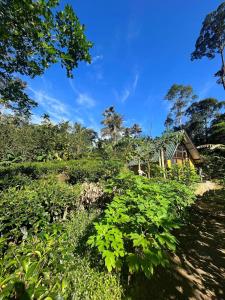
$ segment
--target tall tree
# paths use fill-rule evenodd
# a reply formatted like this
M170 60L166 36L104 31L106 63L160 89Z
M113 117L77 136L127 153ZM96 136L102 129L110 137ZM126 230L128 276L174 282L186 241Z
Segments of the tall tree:
M192 60L196 59L200 59L205 56L211 59L215 58L216 54L220 55L222 64L221 69L217 72L215 74L216 77L219 77L217 83L222 84L225 90L225 61L224 57L225 37L225 2L223 2L216 10L208 14L205 19L202 25L202 30L201 28L200 34L196 42L195 49L191 56Z
M72 77L72 70L77 67L80 61L92 61L88 50L92 47L92 43L87 40L84 31L84 27L80 22L73 9L72 6L66 5L64 10L59 10L59 0L1 0L0 3L0 105L14 110L28 114L30 109L37 104L35 101L29 98L25 91L26 85L22 80L17 78L17 75L25 75L34 78L35 76L43 74L46 69L51 65L59 62L66 69L67 77Z
M136 124L132 124L134 125L130 128L130 132L132 136L136 138L142 133L142 129L139 124L135 123Z
M192 103L188 108L185 113L186 115L189 119L187 123L186 124L185 128L191 136L195 143L197 144L208 143L208 141L209 129L212 121L216 116L217 115L224 104L224 102L220 102L216 99L212 98L207 98L198 102Z
M114 107L112 106L111 106L103 112L104 120L100 123L104 125L105 126L101 129L101 133L102 137L104 137L108 138L114 142L114 143L118 141L118 139L122 136L123 130L123 119L121 115L116 112Z
M94 130L90 129L87 128L78 123L75 123L73 126L71 138L72 138L71 144L74 152L75 153L77 157L78 156L85 153L89 152L91 147L93 146L93 142L96 138L97 137L97 133Z
M188 85L187 86L183 85L176 84L172 85L165 97L165 99L173 103L169 114L167 118L167 124L169 120L170 126L171 126L174 121L174 125L180 127L178 128L182 128L183 122L183 117L185 114L185 109L190 102L197 98L197 97L194 93L192 87Z
M164 126L165 126L167 131L170 131L171 130L174 123L174 120L172 119L172 115L170 112L167 116L166 121L165 119Z

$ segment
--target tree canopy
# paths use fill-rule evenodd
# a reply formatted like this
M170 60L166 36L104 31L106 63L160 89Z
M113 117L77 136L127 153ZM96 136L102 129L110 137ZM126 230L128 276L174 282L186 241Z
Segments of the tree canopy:
M208 143L209 141L209 131L211 124L212 120L216 117L220 110L223 106L225 102L220 102L216 99L212 98L208 98L201 100L202 101L192 103L188 108L185 113L188 118L188 120L185 126L185 127L189 134L190 134L197 144Z
M221 69L214 75L219 78L217 82L221 85L222 83L225 90L225 63L224 58L225 36L225 2L223 2L216 10L208 14L205 18L203 22L201 31L195 45L195 49L191 56L192 60L196 59L200 59L205 56L210 59L215 58L216 54L220 55L222 63Z
M179 84L173 84L167 93L165 97L165 99L173 103L169 114L165 123L166 126L170 126L174 123L177 126L182 127L183 121L183 117L185 113L185 109L189 103L197 97L194 93L192 87L188 85L187 86Z
M58 63L66 69L66 73L69 78L73 76L72 70L77 67L80 61L85 61L90 63L91 57L89 53L92 43L88 41L84 33L85 28L80 22L71 5L66 5L64 10L59 10L59 0L2 0L0 3L0 104L5 107L28 114L31 108L36 105L36 102L28 97L25 91L26 85L21 79L18 79L18 75L25 75L31 78L43 74L46 69L53 64Z

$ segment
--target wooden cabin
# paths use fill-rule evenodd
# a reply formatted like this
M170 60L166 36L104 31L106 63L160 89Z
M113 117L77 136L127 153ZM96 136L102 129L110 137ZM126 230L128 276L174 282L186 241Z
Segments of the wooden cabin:
M169 167L174 164L182 165L188 162L189 162L190 166L195 166L199 164L202 160L199 152L186 132L186 131L183 130L178 132L178 133L182 138L179 143L175 144L177 143L172 142L167 144L166 146L164 159L165 163L165 166Z
M171 134L171 140L168 138L166 143L164 145L160 150L153 154L152 163L159 164L160 167L165 168L169 168L173 165L176 164L181 166L187 163L189 163L191 167L197 166L202 160L198 150L197 149L186 132L186 131L182 130L176 133L177 139L174 140ZM136 172L141 170L146 164L147 162L134 160L129 163L129 168Z

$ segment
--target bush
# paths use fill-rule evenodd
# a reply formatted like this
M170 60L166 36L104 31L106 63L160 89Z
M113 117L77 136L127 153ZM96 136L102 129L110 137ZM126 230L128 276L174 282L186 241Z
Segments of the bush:
M22 163L12 164L6 167L0 167L0 178L4 178L4 181L0 182L0 189L8 188L8 186L12 186L15 180L14 179L19 176L21 178L26 177L24 178L39 179L44 176L52 174L58 174L64 172L68 174L70 178L70 182L74 184L78 182L82 182L86 181L93 182L98 182L101 178L105 179L109 178L118 174L121 167L121 163L117 161L105 161L98 159L79 159L81 160L61 161L44 162L26 163Z
M20 189L14 187L10 188L6 191L1 193L0 204L0 209L1 213L0 220L0 230L1 234L11 240L19 241L23 237L25 239L28 233L36 232L41 230L50 223L63 218L65 219L66 215L72 210L77 209L80 190L79 186L70 186L64 183L60 183L52 180L40 180L32 183L31 184Z
M31 183L32 179L28 176L19 174L18 175L12 176L5 176L0 179L0 191L7 189L10 187L14 187L19 188L30 183Z
M223 180L225 172L225 150L224 150L214 149L216 150L211 150L205 151L204 159L204 163L202 164L203 172L206 178L207 179L211 180L212 179L216 179Z
M121 299L121 288L117 277L91 268L88 257L82 258L74 251L81 236L95 216L95 214L88 214L84 211L81 213L75 214L70 221L63 224L51 226L47 231L29 238L18 246L11 244L9 249L0 262L0 299L79 299L83 300L96 299L114 300Z
M113 161L93 160L79 160L77 164L72 165L68 169L68 174L70 178L70 182L72 183L83 182L87 181L88 182L97 182L101 179L105 180L114 176L118 175L119 171L122 166L121 162L117 161Z
M190 186L198 182L200 182L200 177L197 173L195 168L194 167L190 167L189 163L188 163L181 166L177 165L172 165L170 169L168 170L167 175L167 176L169 179L179 181L179 182L184 184Z
M191 205L195 198L193 193L185 186L175 181L163 180L151 180L140 176L136 176L131 173L123 173L109 184L108 191L114 194L113 201L109 204L101 220L94 225L95 233L89 238L88 243L92 247L96 248L103 258L108 271L115 269L128 268L130 273L143 271L146 276L150 276L157 265L161 265L165 266L167 261L166 256L167 251L175 251L176 244L176 240L172 232L173 228L178 228L182 214L187 206Z

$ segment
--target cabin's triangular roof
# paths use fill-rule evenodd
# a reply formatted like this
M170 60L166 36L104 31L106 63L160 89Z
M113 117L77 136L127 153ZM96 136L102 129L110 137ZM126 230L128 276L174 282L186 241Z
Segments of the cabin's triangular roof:
M171 133L171 141L169 138L170 135L167 136L167 141L168 142L164 143L165 157L166 160L171 160L173 157L176 150L178 146L182 143L184 144L191 157L193 161L197 162L201 162L201 157L198 150L197 149L193 143L185 130L181 130L176 132ZM158 162L159 160L159 152L156 151L153 155L151 160L153 161L151 162ZM133 166L138 164L138 160L134 160L129 163L129 166ZM158 142L163 141L163 136L162 138L158 138ZM176 136L176 139L174 139L174 136ZM144 164L144 161L140 163Z

